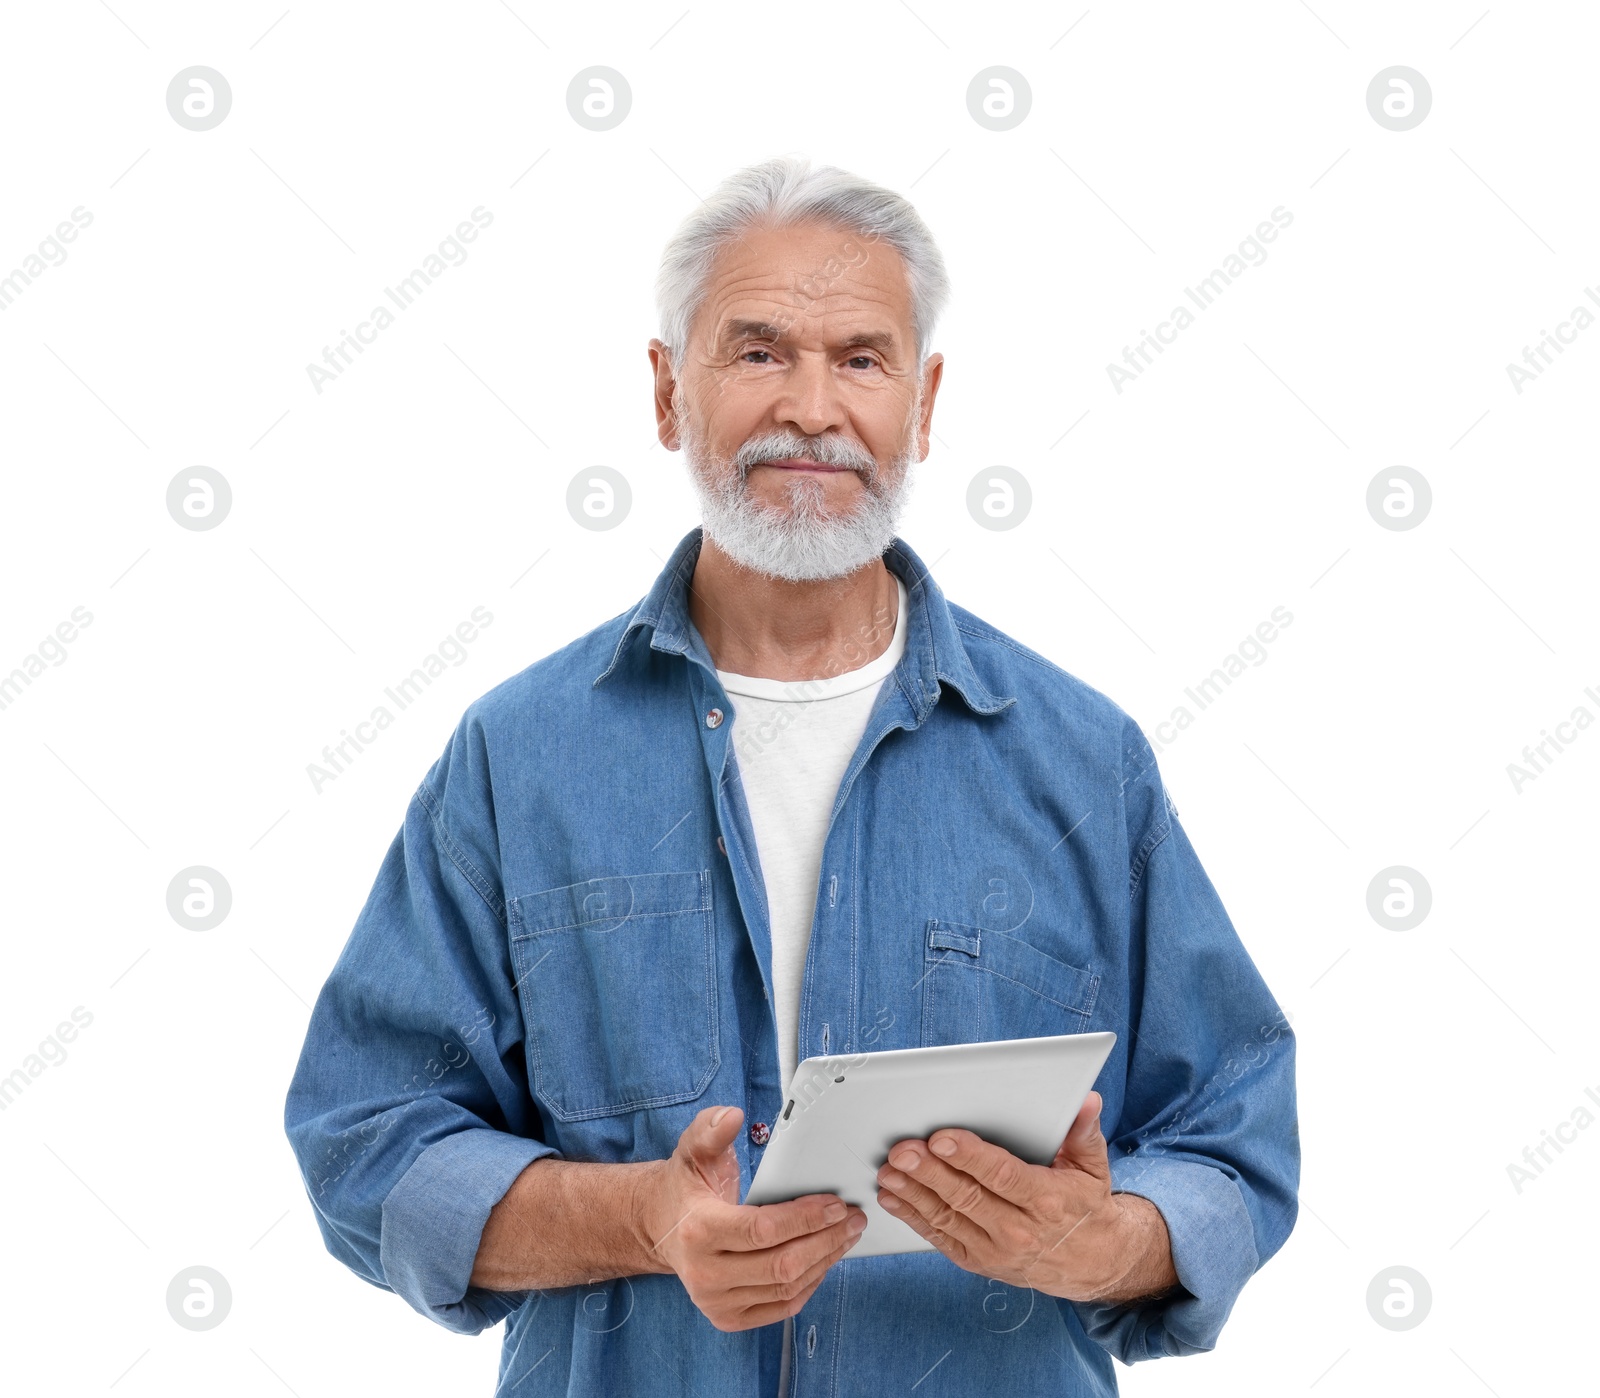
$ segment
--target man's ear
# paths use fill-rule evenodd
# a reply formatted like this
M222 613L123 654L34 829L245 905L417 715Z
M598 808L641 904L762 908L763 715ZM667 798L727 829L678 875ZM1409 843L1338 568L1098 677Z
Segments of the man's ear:
M931 420L935 401L942 378L943 354L934 353L928 357L922 368L923 380L922 404L918 429L919 461L925 460L928 453L931 430Z
M653 375L653 399L659 442L670 451L679 449L677 416L673 406L676 380L668 349L659 338L649 340L648 353Z

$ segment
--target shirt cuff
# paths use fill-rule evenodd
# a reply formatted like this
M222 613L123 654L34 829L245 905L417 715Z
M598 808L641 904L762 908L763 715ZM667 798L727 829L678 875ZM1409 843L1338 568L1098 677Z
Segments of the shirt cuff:
M418 1311L451 1330L473 1335L498 1322L520 1305L528 1292L500 1292L468 1285L488 1215L529 1163L559 1152L547 1143L495 1130L473 1128L454 1133L425 1148L390 1191L382 1206L380 1261L386 1283Z
M1211 1350L1243 1286L1259 1267L1253 1227L1239 1187L1222 1169L1190 1160L1134 1154L1111 1161L1112 1191L1143 1196L1158 1208L1166 1222L1175 1270L1184 1291L1160 1300L1123 1305L1073 1303L1088 1335L1124 1363Z

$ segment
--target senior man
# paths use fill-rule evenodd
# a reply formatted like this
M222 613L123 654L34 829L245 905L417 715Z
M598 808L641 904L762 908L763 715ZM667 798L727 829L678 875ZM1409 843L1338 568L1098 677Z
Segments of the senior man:
M1298 1166L1292 1035L1196 857L1138 726L1108 698L947 599L895 526L913 465L924 460L944 361L927 346L948 287L939 252L912 206L895 194L841 171L783 158L737 172L687 220L668 246L657 285L663 334L649 346L659 440L684 452L703 512L642 601L474 701L419 788L313 1013L285 1121L330 1252L447 1328L473 1334L506 1318L498 1391L507 1394L878 1395L1107 1395L1117 1391L1112 1364L1211 1349L1245 1281L1281 1246L1295 1221ZM1119 1036L1099 1082L1049 1166L1027 1163L957 1127L893 1147L877 1197L935 1249L851 1259L864 1214L829 1194L763 1206L740 1205L801 1057L1109 1029Z

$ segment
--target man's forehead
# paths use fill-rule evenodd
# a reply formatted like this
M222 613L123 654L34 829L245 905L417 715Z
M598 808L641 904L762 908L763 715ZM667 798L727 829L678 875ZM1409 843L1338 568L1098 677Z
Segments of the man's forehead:
M813 269L833 259L842 265L860 267L871 261L886 259L897 264L899 255L892 245L877 237L856 232L846 227L813 221L786 225L760 224L749 226L723 243L715 259L719 267L752 269L764 266L781 267L800 265Z
M826 225L801 225L789 228L752 228L720 250L708 279L703 307L705 326L715 344L746 338L777 340L818 332L825 325L828 338L866 335L887 349L886 337L897 345L909 330L911 299L905 266L897 250L885 242Z

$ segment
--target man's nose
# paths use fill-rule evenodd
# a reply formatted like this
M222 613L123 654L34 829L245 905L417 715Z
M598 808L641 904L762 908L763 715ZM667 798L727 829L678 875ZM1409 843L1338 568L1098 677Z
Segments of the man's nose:
M777 422L790 424L807 436L816 436L829 431L843 431L847 425L847 417L826 355L802 353L797 355L774 407Z

